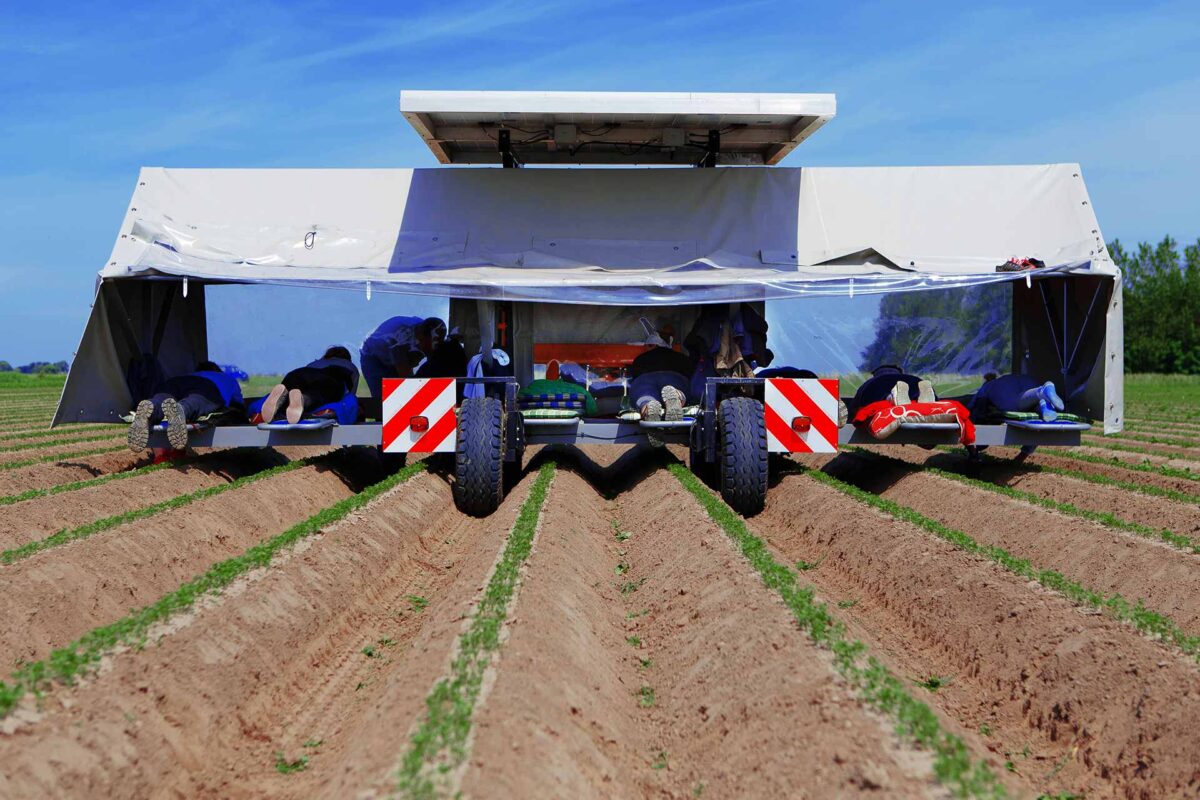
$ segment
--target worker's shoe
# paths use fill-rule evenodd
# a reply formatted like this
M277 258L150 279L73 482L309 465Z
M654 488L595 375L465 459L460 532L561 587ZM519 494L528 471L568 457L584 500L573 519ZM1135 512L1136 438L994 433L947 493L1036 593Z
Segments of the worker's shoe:
M293 389L288 392L288 404L286 412L286 418L289 424L295 424L299 423L303 415L304 409L302 392L298 389Z
M659 401L651 400L640 408L641 418L645 421L659 421L663 420L664 414L664 407Z
M161 405L164 418L167 424L167 437L170 447L175 450L185 450L188 442L187 426L184 409L173 397L163 400Z
M276 417L287 389L281 384L274 386L264 400L261 407L260 412L261 421L267 423L272 422Z
M936 402L936 396L930 381L921 379L918 383L918 403L931 403Z
M842 427L846 425L849 417L847 404L840 397L838 400L838 428Z
M667 386L662 389L662 396L664 404L664 419L668 421L678 421L683 419L683 410L684 394L678 388L671 386Z
M136 408L133 421L128 431L127 440L130 451L140 452L146 449L148 444L150 421L154 409L153 404L150 400L142 400Z

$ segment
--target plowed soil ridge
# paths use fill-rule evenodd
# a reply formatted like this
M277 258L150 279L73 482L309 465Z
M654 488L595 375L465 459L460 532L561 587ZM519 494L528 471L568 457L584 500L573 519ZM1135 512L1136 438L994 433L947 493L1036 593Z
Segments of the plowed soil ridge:
M71 528L100 519L158 503L198 490L223 484L286 462L273 450L254 450L233 456L221 453L146 473L65 493L33 498L7 506L0 517L0 550L45 537L65 528Z
M1064 599L827 487L804 475L784 475L766 511L750 524L786 557L820 565L806 574L828 598L843 601L854 630L899 672L918 680L937 675L950 681L927 699L957 721L970 742L989 748L1036 792L1076 792L1089 796L1158 797L1191 795L1200 787L1200 774L1188 753L1200 752L1200 730L1193 723L1200 711L1200 672L1194 663L1105 616L1084 613Z
M4 742L6 768L0 793L26 796L84 792L146 796L165 793L191 797L280 797L347 796L370 786L386 790L405 729L421 711L425 692L446 662L458 624L479 588L523 492L519 488L496 515L483 522L455 512L444 480L422 474L297 549L291 556L241 582L142 653L115 659L106 673L47 710L46 717ZM307 752L312 762L305 772L281 776L274 767L277 752L290 759ZM428 603L418 611L411 599L420 596Z
M181 508L113 528L93 537L65 544L0 569L5 591L0 591L0 665L11 667L19 661L34 661L95 627L116 620L131 609L144 606L212 564L239 553L261 539L285 529L358 490L358 477L328 463L319 463L275 476Z
M1200 633L1200 557L1133 534L1122 533L1090 521L1064 515L892 461L844 454L827 465L823 471L967 534L982 544L1000 547L1040 568L1055 570L1094 590L1107 594L1118 593L1132 601L1144 600L1145 606L1169 617L1187 632Z
M1200 540L1200 512L1195 504L1148 494L1133 492L1121 487L1092 482L999 459L988 459L978 464L971 464L957 454L940 453L932 455L914 448L873 448L869 451L921 467L931 466L1038 496L1057 503L1064 503L1078 508L1105 514L1155 529L1164 528L1178 534Z
M828 659L798 632L787 609L765 588L675 479L660 470L646 475L644 463L586 469L592 487L578 474L561 469L546 505L543 527L500 660L495 685L477 717L478 732L463 788L466 796L513 797L544 796L579 797L692 796L696 792L718 796L857 796L881 789L894 797L927 796L932 789L927 757L901 748L882 720L862 707L836 678ZM763 741L787 742L773 749L759 746Z

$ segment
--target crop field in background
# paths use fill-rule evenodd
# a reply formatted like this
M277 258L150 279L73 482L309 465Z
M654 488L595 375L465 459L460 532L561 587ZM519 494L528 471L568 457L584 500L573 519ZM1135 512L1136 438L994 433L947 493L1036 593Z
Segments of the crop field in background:
M453 507L448 464L435 458L398 468L369 449L193 452L165 465L126 450L123 426L49 426L63 378L1 374L0 387L0 796L543 797L1196 797L1200 786L1200 377L1132 375L1126 381L1124 432L1087 434L1080 448L1043 448L1021 465L1009 448L990 448L982 464L969 464L959 450L871 446L778 461L764 513L743 520L687 468L680 449L563 448L534 450L502 507L486 520L463 516ZM254 376L243 391L263 394L278 377Z

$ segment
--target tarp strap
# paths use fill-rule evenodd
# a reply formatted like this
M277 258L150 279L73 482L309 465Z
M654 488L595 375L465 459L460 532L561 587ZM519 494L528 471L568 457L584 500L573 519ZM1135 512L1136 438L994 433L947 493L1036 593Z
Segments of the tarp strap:
M164 337L171 309L176 293L176 288L174 284L167 284L168 288L166 297L160 310L151 345L151 354L157 359L162 340Z
M1084 318L1080 331L1080 335L1077 339L1066 366L1068 372L1072 367L1083 339L1083 333L1088 329L1088 325L1100 293L1104 283L1097 282L1097 286Z

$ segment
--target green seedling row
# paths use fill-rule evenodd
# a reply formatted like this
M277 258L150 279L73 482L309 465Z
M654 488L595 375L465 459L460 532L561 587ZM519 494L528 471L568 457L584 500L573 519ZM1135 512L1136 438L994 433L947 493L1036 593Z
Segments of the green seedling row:
M1200 446L1200 439L1177 438L1165 436L1160 433L1152 434L1129 429L1117 435L1120 439L1126 439L1153 444L1160 444L1188 448L1195 448ZM1085 434L1083 438L1090 440L1104 441L1105 436ZM1184 434L1188 431L1167 431L1167 433L1175 433Z
M157 464L153 464L126 471L107 474L95 478L61 484L52 487L31 489L21 493L0 497L0 506L9 505L33 499L84 489L127 478L134 477L176 466L177 462L166 461Z
M86 437L60 438L47 441L34 442L14 445L0 446L0 453L13 452L36 449L41 449L76 444L96 442L104 440L114 440L114 432L107 432L100 434L92 434Z
M668 467L685 488L697 499L713 521L727 534L758 573L765 585L780 595L800 626L814 642L832 652L837 670L854 687L865 701L894 720L898 733L933 753L935 778L960 798L994 798L1007 796L1002 785L985 763L973 760L965 743L961 738L944 730L932 710L909 693L906 682L893 674L875 658L867 655L865 645L848 637L843 625L834 619L826 605L815 600L813 587L799 585L794 571L775 559L766 543L750 531L743 520L683 465L676 463Z
M81 428L76 431L62 428L50 429L37 429L10 433L0 434L0 441L39 439L57 435L60 436L74 432L83 433L93 433L106 432L110 435L114 435L118 431L128 429L127 425L89 425L85 428Z
M1184 503L1200 505L1200 494L1189 494L1175 490L1151 485L1119 480L1108 476L1039 464L1031 464L1027 462L1023 466L1024 471L1052 474L1084 481L1098 485L1101 485ZM990 460L997 460L986 456Z
M24 664L13 672L8 682L0 681L0 718L10 713L29 692L39 696L57 686L73 684L78 678L92 670L102 657L121 645L143 647L151 628L190 608L203 597L216 594L243 575L253 570L268 567L277 554L347 516L424 469L424 461L411 464L390 477L332 505L283 532L254 545L242 554L215 564L200 576L185 583L156 601L111 624L96 628L64 647L54 650L46 659Z
M806 471L807 475L855 499L872 506L895 518L908 522L969 553L985 557L1023 579L1036 581L1044 587L1058 592L1076 604L1096 609L1119 621L1130 623L1141 633L1176 647L1200 663L1200 637L1185 633L1167 617L1145 607L1141 602L1131 603L1118 593L1107 595L1089 588L1053 570L1036 568L1029 561L1017 557L1000 547L981 544L964 532L951 528L912 509L858 488L820 471Z
M1106 439L1099 439L1092 441L1084 440L1084 444L1091 447L1129 453L1146 456L1152 456L1168 458L1173 457L1172 454L1165 453ZM1182 472L1196 476L1196 473L1191 473L1186 470L1181 470Z
M103 518L72 529L63 529L43 539L32 541L18 547L0 552L0 563L8 565L43 551L74 541L80 540L127 523L150 517L237 489L261 480L277 476L311 464L313 459L302 459L238 478L227 483L208 487L164 501Z
M530 554L540 515L555 471L554 462L546 462L539 470L468 628L460 638L449 676L439 681L426 699L426 715L413 735L399 768L397 790L402 797L431 798L438 796L442 789L438 779L464 761L474 708L487 666L500 645L500 636L517 583L521 566Z
M1144 463L1135 463L1127 462L1114 458L1107 458L1085 453L1076 452L1069 448L1060 448L1052 451L1053 455L1083 462L1116 467L1168 477L1185 479L1195 481L1200 481L1200 474L1181 469Z
M112 453L128 448L124 444L67 453L60 453L44 456L0 463L0 471L11 470L39 464Z

